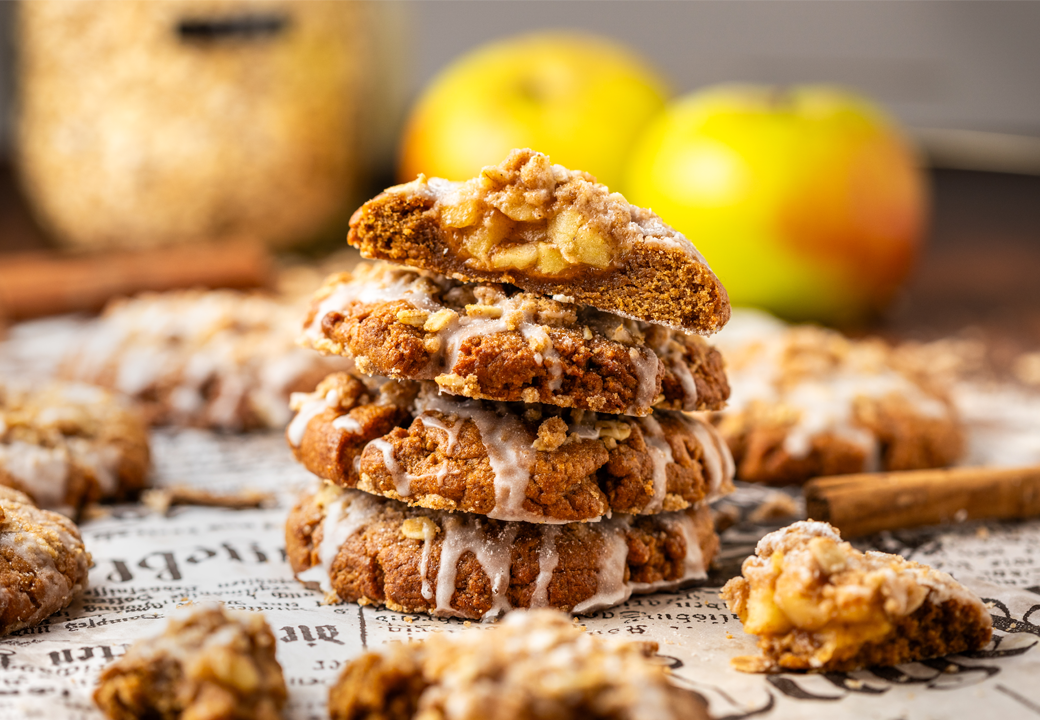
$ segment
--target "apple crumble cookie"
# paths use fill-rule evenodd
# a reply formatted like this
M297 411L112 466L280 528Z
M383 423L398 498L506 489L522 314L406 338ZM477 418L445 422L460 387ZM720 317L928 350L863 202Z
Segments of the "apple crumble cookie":
M325 592L327 601L383 605L393 610L477 619L492 618L513 608L553 607L581 614L622 603L634 593L655 592L706 578L706 570L719 545L709 509L703 504L687 510L650 516L615 515L596 523L545 524L491 520L479 515L410 508L399 502L325 483L317 493L303 496L291 512L286 525L286 551L296 578Z
M685 509L701 501L715 499L732 489L733 462L725 443L710 424L686 414L661 410L642 418L561 409L552 406L496 403L441 395L435 385L389 381L374 391L344 372L327 377L313 393L294 395L292 403L297 412L286 433L297 459L313 473L332 482L426 508L471 512L502 520L537 522L566 522L596 520L613 512L648 514Z
M953 405L943 387L903 368L888 345L880 340L851 340L834 331L812 326L789 326L762 315L741 314L718 338L718 345L725 354L731 391L726 409L715 416L715 423L729 444L737 463L737 477L741 480L774 484L801 483L815 476L887 470L907 470L940 467L954 463L966 447L963 428Z
M300 307L265 295L227 290L190 290L147 294L111 302L86 335L83 345L65 360L61 369L63 377L95 383L123 392L139 401L152 424L186 425L236 431L262 427L281 428L290 420L288 401L290 392L311 389L325 374L350 367L346 358L322 358L295 345Z
M75 383L52 383L37 390L0 385L0 483L26 493L41 507L76 515L86 504L100 500L124 500L135 496L146 484L150 458L147 429L141 417L127 401L99 387Z
M734 667L747 673L777 670L849 671L873 665L892 665L982 648L991 638L991 617L981 600L947 574L898 556L874 551L860 552L842 540L835 529L827 523L801 521L765 536L757 545L756 554L743 561L742 576L731 579L722 590L722 598L743 623L745 632L759 636L758 645L765 655L734 658Z
M125 654L103 669L94 696L95 703L112 720L136 720L140 718L163 720L195 719L204 720L279 720L288 695L282 670L275 656L275 638L263 616L259 613L227 611L219 603L185 607L172 617L162 635L140 640L130 647Z
M28 496L11 488L0 486L0 635L37 625L49 616L67 606L86 588L90 556L85 550L79 531L73 522L63 515L36 507Z
M547 156L528 149L516 149L499 165L485 167L478 177L460 183L422 176L413 182L393 187L363 205L352 218L348 242L360 249L363 256L430 270L465 281L509 283L539 295L568 297L568 301L631 318L685 330L711 334L721 328L730 317L728 294L693 244L648 209L635 207L587 174L552 164Z
M344 670L329 692L329 713L332 720L352 720L358 718L441 718L445 720L528 720L556 718L586 718L590 720L657 719L707 720L709 716L702 699L670 683L666 666L648 660L657 650L656 643L623 643L590 634L560 613L545 610L511 613L490 631L434 634L421 642L406 644L394 643L356 658Z
M332 275L315 295L300 342L323 353L351 356L361 372L401 379L432 380L451 394L491 400L537 402L604 412L646 415L654 407L692 411L722 409L729 391L720 354L700 337L494 284L466 284L428 273L383 264L361 266L352 274Z

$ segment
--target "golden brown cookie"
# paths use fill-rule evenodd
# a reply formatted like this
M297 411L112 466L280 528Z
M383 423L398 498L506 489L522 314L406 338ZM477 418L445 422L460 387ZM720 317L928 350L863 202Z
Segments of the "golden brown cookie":
M0 635L36 625L52 614L64 608L86 588L90 557L85 549L77 527L66 516L37 508L27 495L0 485Z
M774 484L801 483L815 476L883 470L904 470L939 467L954 463L965 449L964 430L945 389L901 369L888 345L879 340L851 340L832 330L809 326L786 327L778 322L739 313L717 340L725 355L732 392L726 409L714 418L737 460L737 479Z
M360 718L441 718L445 720L540 720L581 718L591 720L630 720L650 718L657 720L709 720L708 712L702 699L670 683L665 665L648 660L657 649L656 643L622 643L586 632L561 613L543 610L511 613L491 630L433 634L420 643L394 643L356 658L345 669L329 692L329 713L332 720L354 720Z
M732 578L721 591L730 609L739 616L747 633L759 636L758 645L765 655L735 658L734 666L748 672L775 670L849 671L873 665L893 665L982 648L990 639L992 620L982 600L947 574L895 555L872 551L863 554L842 540L834 528L826 523L801 521L765 536L758 544L755 555L744 560L741 577Z
M94 694L94 702L111 720L137 720L141 718L176 720L191 718L220 720L278 720L287 698L287 691L281 668L275 656L275 638L263 616L258 613L226 611L220 604L206 604L182 609L171 618L163 634L137 641L125 654L103 670Z
M422 176L410 183L393 187L363 205L352 218L348 242L361 250L363 256L429 270L465 281L509 283L538 295L567 297L567 301L635 319L701 333L717 332L730 317L729 301L725 290L691 242L649 210L633 206L588 174L553 165L547 156L525 149L513 151L500 165L485 167L480 176L461 183Z
M642 418L563 410L554 406L495 403L441 395L435 385L389 381L373 391L349 374L339 373L326 378L313 393L293 396L297 414L286 433L297 459L314 474L345 487L356 488L426 508L471 512L502 520L537 522L567 522L595 520L614 512L645 514L679 510L720 496L732 489L733 463L726 445L711 425L691 415L663 410Z
M61 372L64 377L91 382L117 390L139 400L152 424L186 425L236 431L261 427L282 428L289 419L288 398L291 392L310 389L327 373L351 367L348 359L322 358L295 345L301 308L259 293L246 293L228 290L191 290L149 294L110 303L101 318L92 325L83 342L64 362Z
M393 610L470 618L489 618L513 608L553 607L581 614L622 603L632 594L671 588L706 577L706 570L718 546L709 509L703 504L688 510L651 516L616 515L596 523L541 524L490 520L478 515L409 508L401 503L326 483L316 494L304 496L290 513L286 527L287 554L298 579L326 591L328 600L384 605Z
M604 412L646 416L652 406L690 411L721 409L729 392L720 354L699 337L495 284L472 284L385 264L359 266L353 274L332 275L314 297L301 342L326 354L351 356L361 372L400 379L433 380L448 393L491 400L537 402Z
M139 413L125 399L98 387L75 383L52 383L36 390L0 386L0 483L24 492L39 506L75 515L88 503L100 500L123 500L133 497L146 485L150 458L147 429Z

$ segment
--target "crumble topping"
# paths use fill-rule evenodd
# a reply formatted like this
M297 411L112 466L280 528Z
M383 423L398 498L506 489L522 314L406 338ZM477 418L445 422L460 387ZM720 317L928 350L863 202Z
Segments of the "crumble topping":
M486 166L478 177L460 183L425 176L387 191L428 194L436 199L435 209L443 226L449 230L451 249L473 269L494 271L512 269L547 278L565 278L589 270L603 270L619 266L634 244L641 243L684 249L692 259L707 265L691 243L650 211L629 204L620 193L612 193L589 174L552 164L547 156L528 149L516 149L499 165Z

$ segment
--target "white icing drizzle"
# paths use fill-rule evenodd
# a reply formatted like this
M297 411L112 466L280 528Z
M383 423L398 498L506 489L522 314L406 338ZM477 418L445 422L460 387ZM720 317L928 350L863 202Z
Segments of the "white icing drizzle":
M331 426L345 433L357 433L361 432L362 428L359 422L354 418L346 414L344 414L334 419Z
M674 462L673 452L660 425L652 415L639 419L640 426L643 430L644 438L652 459L654 491L651 501L641 512L648 514L659 512L662 508L667 491L667 467Z
M443 450L444 456L452 456L457 443L459 433L464 423L461 419L457 417L451 426L446 425L442 420L428 412L424 412L419 416L425 426L438 429L444 432L447 437L447 442Z
M393 446L388 442L380 438L369 441L366 447L372 447L381 452L384 466L391 475L398 495L404 498L411 496L411 483L413 476L402 468L396 459Z
M677 344L669 353L670 368L679 380L684 392L684 400L682 409L686 411L692 411L696 410L699 395L696 384L681 348Z
M290 399L291 404L298 408L296 414L288 425L286 432L287 439L293 447L299 447L309 423L313 418L329 407L334 407L338 399L334 397L335 390L331 390L325 397L315 397L314 394L293 393Z
M28 617L18 618L12 629L35 625L63 606L63 601L77 590L57 567L56 561L59 556L76 553L76 561L81 565L79 575L86 577L86 554L82 552L83 545L71 522L40 509L12 500L6 500L2 503L6 518L0 523L0 551L20 557L32 568L37 581L34 586L42 596L36 598L35 609ZM22 591L16 586L0 586L0 608L9 606L14 600L15 594Z
M66 362L67 371L81 379L103 381L132 396L146 395L151 389L170 390L164 399L175 422L201 422L231 429L240 428L243 412L252 412L272 427L283 427L289 420L288 391L300 378L319 369L336 370L349 366L349 361L337 358L322 358L294 345L299 309L261 295L224 291L183 291L148 295L116 304L91 328L80 354ZM218 397L208 397L209 388L217 388Z
M353 304L368 304L405 299L418 308L433 312L441 307L424 287L425 283L431 282L409 270L400 269L387 272L381 278L371 279L365 272L351 281L338 284L329 295L320 302L311 323L304 329L303 338L313 341L323 337L322 322L325 316L331 312L344 312ZM378 272L378 265L374 270Z
M119 467L122 457L122 452L119 446L112 444L99 444L80 437L73 437L68 440L69 454L74 462L90 471L96 480L103 497L115 494L118 490Z
M648 349L630 348L629 355L635 368L639 383L635 399L631 405L626 410L626 414L635 415L645 415L649 413L658 393L658 376L661 368L661 364L657 354Z
M322 541L317 549L318 563L307 570L296 575L302 582L318 582L322 590L328 596L334 593L331 583L331 569L340 549L349 538L368 524L382 507L381 501L374 496L359 492L340 492L339 496L325 506ZM335 492L328 488L325 492Z
M511 608L507 593L509 585L513 541L519 529L519 525L509 524L505 526L504 536L498 539L488 537L488 525L477 516L465 516L445 515L442 524L443 537L437 578L435 615L455 615L459 614L451 607L451 601L454 596L458 562L468 552L472 552L491 583L492 606L481 619L493 619Z
M523 505L536 455L532 445L533 439L518 417L503 408L501 413L485 409L479 401L447 398L431 392L423 392L417 400L417 407L421 412L435 410L446 416L456 416L460 423L467 420L475 424L479 432L495 476L494 480L496 503L494 508L488 513L488 517L506 520L545 520L542 516L524 510Z
M626 531L630 525L630 516L615 515L611 520L603 521L597 528L603 547L597 557L598 566L596 590L592 596L574 606L572 613L583 614L607 607L616 605L626 600L631 594L632 590L629 584L625 582L625 572L627 568L628 545L626 539Z
M878 443L872 432L854 422L854 408L857 398L881 398L894 395L910 403L922 416L940 418L950 413L945 404L889 365L885 351L873 344L847 341L837 333L809 326L791 327L761 313L744 311L734 314L733 319L717 337L716 344L726 353L731 390L726 412L739 413L756 401L795 410L798 420L790 427L783 444L784 451L795 457L804 457L811 451L814 439L822 434L829 433L860 446L867 455L867 468L879 458ZM785 365L793 360L816 370L795 376L785 372Z
M539 566L539 573L536 579L534 592L531 597L529 608L549 607L548 588L560 558L557 543L562 529L554 524L543 528L538 554Z
M687 425L693 432L702 450L702 469L708 485L705 501L711 501L719 498L723 488L729 485L735 474L735 464L731 453L727 445L714 427L696 417L686 416Z
M10 475L17 480L26 493L30 495L39 506L59 508L65 504L70 462L69 452L63 447L48 448L20 441L12 441L0 445L0 466Z
M690 513L682 512L670 517L671 530L679 532L683 536L686 547L686 552L682 576L683 580L702 579L707 578L707 567L703 556L703 552L699 542L697 528L693 518Z
M423 532L423 547L420 561L421 593L424 599L430 601L434 599L433 591L428 573L429 562L433 546L433 541L436 536L437 530L436 526L431 522L422 522Z

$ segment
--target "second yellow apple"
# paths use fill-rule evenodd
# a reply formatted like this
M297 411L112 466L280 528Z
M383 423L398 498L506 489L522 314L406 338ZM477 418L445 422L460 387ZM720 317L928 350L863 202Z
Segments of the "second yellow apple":
M758 306L792 319L856 325L882 312L908 276L925 235L928 204L927 179L899 128L873 103L855 92L825 85L782 88L730 84L706 89L676 100L648 126L633 152L626 188L630 201L651 208L694 241L724 284L734 304Z

